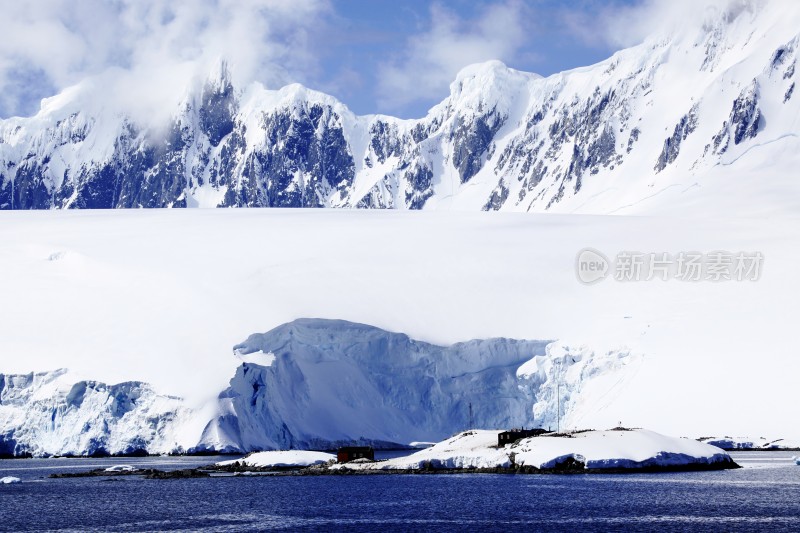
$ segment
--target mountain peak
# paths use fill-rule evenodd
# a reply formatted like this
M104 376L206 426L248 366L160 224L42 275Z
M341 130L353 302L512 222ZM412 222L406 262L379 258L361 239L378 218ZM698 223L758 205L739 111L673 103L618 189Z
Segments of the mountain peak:
M492 60L484 62L472 64L461 69L450 86L451 98L458 98L472 93L484 91L488 89L506 90L517 88L531 80L542 78L536 74L519 71L508 67L501 60Z

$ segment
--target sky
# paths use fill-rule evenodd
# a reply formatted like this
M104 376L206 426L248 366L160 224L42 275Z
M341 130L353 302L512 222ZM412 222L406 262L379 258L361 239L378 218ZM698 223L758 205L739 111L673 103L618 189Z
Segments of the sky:
M512 68L546 75L597 62L642 38L620 22L645 13L653 20L660 6L690 3L686 0L474 0L182 0L0 0L0 93L0 117L35 114L42 99L89 78L129 106L174 106L190 81L208 76L220 59L226 61L239 85L257 81L272 89L296 82L335 96L358 114L384 113L405 118L420 117L449 94L449 85L461 68L473 63L499 58ZM731 0L699 0L695 3Z

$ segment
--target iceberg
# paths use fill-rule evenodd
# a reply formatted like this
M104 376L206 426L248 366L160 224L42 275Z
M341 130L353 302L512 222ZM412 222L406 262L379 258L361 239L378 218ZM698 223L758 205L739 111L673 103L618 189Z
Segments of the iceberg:
M290 450L286 451L273 451L255 452L241 459L223 461L215 464L216 467L244 467L252 469L262 469L304 467L325 464L336 460L336 456L330 453L300 450Z
M115 465L104 469L105 472L117 473L118 472L134 472L138 470L137 468L131 465Z

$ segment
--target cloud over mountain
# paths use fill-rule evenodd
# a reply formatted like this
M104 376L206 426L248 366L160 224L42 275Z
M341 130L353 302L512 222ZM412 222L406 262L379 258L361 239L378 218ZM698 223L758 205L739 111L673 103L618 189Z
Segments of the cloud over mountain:
M224 57L238 83L256 80L276 86L292 81L298 73L314 69L316 60L308 47L308 34L330 8L325 0L197 0L177 3L164 0L121 0L113 2L98 0L44 0L36 2L8 2L3 5L0 22L0 92L0 115L30 113L38 107L38 100L88 78L100 76L109 93L129 104L131 100L174 103L186 86L186 80L205 73Z

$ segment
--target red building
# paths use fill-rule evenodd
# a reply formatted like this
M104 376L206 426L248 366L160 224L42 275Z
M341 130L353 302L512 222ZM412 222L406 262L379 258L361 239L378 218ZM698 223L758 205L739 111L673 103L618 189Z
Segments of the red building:
M374 460L374 449L371 447L354 447L342 447L337 450L337 462L342 463L365 458L370 460Z

